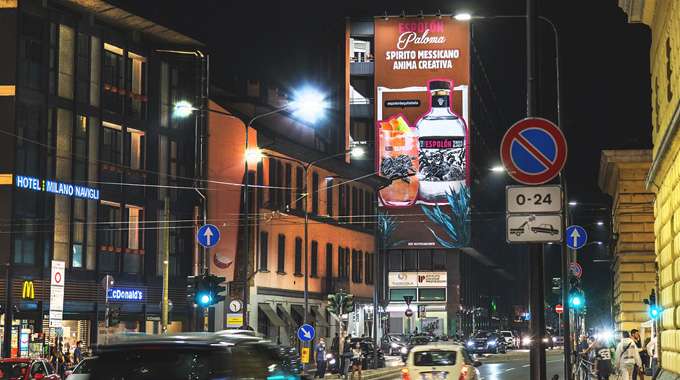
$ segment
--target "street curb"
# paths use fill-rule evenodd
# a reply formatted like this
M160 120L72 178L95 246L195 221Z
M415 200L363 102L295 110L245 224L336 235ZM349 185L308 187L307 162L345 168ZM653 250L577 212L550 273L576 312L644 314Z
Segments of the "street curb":
M389 367L381 369L375 370L367 370L363 371L362 375L362 379L371 380L377 380L392 377L397 374L401 372L401 366L394 367ZM333 380L338 379L342 379L342 377L335 374L324 377L325 379L329 379Z

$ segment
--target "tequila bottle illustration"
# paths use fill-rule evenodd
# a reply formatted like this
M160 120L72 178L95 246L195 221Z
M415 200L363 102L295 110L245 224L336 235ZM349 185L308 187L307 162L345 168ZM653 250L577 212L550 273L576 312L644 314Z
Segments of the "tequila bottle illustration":
M465 185L466 177L466 126L463 120L451 111L451 100L452 82L441 80L429 81L428 87L431 97L431 108L416 124L419 137L419 162L417 175L419 183L418 203L431 205L447 203L446 191L458 191L460 187Z

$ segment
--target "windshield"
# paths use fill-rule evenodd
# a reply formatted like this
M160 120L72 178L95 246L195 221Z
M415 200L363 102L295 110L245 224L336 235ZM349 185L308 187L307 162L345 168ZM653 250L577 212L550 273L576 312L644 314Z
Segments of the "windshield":
M206 348L146 347L134 348L123 351L102 352L97 358L91 360L90 378L99 380L156 379L173 380L196 379L211 379L238 378L265 379L274 372L282 371L286 372L281 363L273 359L270 352L265 352L262 347L250 346L239 346L230 348L210 349Z
M512 337L512 333L510 332L502 332L501 334L505 337Z
M402 335L390 335L389 338L391 341L396 342L403 342L405 339L406 338Z
M475 336L475 338L487 338L491 336L492 335L488 332L478 332Z
M456 359L456 351L441 351L438 350L434 351L430 351L414 352L414 366L450 366L455 365Z
M29 363L25 362L6 362L4 363L0 363L0 379L5 380L16 379L23 378L27 370Z
M74 369L73 373L76 374L89 374L91 371L91 359L87 359L78 364L76 368Z
M430 343L432 341L427 337L412 337L410 341L411 344L416 345L422 345Z

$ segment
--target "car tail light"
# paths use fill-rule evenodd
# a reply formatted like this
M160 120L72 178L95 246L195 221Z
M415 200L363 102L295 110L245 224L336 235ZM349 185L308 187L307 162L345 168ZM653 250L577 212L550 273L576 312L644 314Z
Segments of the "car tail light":
M465 366L461 368L461 372L459 378L459 380L465 380L467 376L468 372L468 367Z
M408 368L402 368L401 370L402 380L410 380L410 376Z

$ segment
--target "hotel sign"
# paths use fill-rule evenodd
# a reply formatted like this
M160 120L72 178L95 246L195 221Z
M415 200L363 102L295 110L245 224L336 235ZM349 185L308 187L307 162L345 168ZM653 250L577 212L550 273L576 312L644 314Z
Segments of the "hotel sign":
M56 181L27 176L15 175L15 183L17 188L43 192L47 192L63 196L74 197L91 200L99 200L100 190L94 188Z

